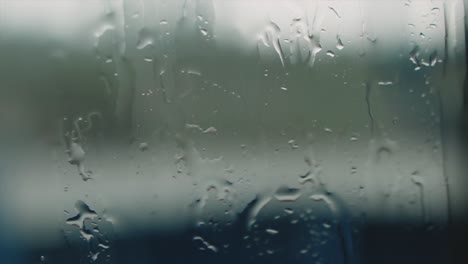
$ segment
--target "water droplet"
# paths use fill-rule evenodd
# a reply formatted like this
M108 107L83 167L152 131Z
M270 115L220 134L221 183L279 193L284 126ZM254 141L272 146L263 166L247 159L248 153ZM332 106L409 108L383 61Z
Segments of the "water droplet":
M204 129L200 126L196 124L190 124L188 123L184 126L188 129L198 130L199 131L206 134L212 134L217 133L217 129L214 127L209 127L205 129Z
M212 251L213 253L217 253L218 251L217 247L207 242L205 239L200 236L194 236L193 239L193 241L199 241L202 245L203 247L199 248L202 250L207 250L205 249Z
M287 91L289 89L286 87L280 87L281 90Z
M217 133L217 129L214 127L208 127L207 129L203 130L203 133Z
M203 36L207 36L208 35L208 31L206 29L202 28L201 27L200 32L201 32Z
M285 67L284 56L283 50L280 42L281 30L279 26L275 23L272 21L270 21L265 32L265 36L263 37L263 41L268 47L270 43L271 43L280 60L281 64L283 68Z
M168 23L168 21L166 20L161 20L160 23L160 25L167 25Z
M77 165L81 163L85 160L85 152L79 143L75 142L71 142L69 149L69 159L68 161L70 164Z
M247 210L247 229L250 230L255 223L258 215L261 210L271 201L272 197L268 196L258 196L248 204L245 210Z
M296 149L300 146L297 145L295 140L292 139L287 142L290 146L291 148L292 149Z
M337 35L337 42L336 47L338 50L342 50L344 47L344 45L340 37Z
M315 201L321 201L325 202L331 211L335 214L336 214L340 213L337 206L331 197L325 194L318 193L320 194L314 194L309 197L311 199Z
M323 131L330 133L334 132L331 130L333 129L331 129L327 127L323 129L325 130Z
M81 229L84 225L84 221L87 219L93 219L97 217L97 213L93 210L84 202L80 200L78 200L75 205L75 206L77 213L76 215L67 219L66 222L67 224L76 226L80 228Z
M391 81L380 81L379 80L378 85L383 86L389 86L393 85L393 82Z
M330 50L326 52L326 56L327 55L329 56L333 58L337 55L332 51Z
M302 194L300 190L301 189L288 187L286 186L280 186L276 191L274 195L275 199L282 202L293 202L297 200L301 195Z
M409 54L410 56L410 60L414 65L418 66L420 65L419 54L419 46L415 46L410 52Z
M100 253L101 252L96 252L94 253L90 253L90 257L93 262L97 260Z
M145 48L150 45L153 45L153 41L151 33L148 28L142 28L138 33L138 41L136 45L136 48L140 50L144 49Z
M420 176L418 171L415 171L411 176L411 180L417 187L418 185L419 190L421 213L422 220L425 222L426 220L426 211L424 197L424 181L423 177ZM416 172L418 174L413 174Z
M90 171L87 171L84 165L85 156L86 154L85 152L79 143L77 138L72 138L71 141L70 145L67 151L69 159L68 160L69 163L76 166L80 175L84 181L86 181L92 178L90 174Z
M132 16L133 19L138 19L140 17L140 13L137 11L133 13Z
M391 156L392 154L392 150L387 146L381 146L377 149L376 154L376 156L378 161L383 160L383 159Z
M333 7L329 6L328 8L334 13L335 13L335 14L338 18L342 18L341 17L339 14Z
M149 147L148 143L144 142L143 142L139 144L139 150L143 152L148 150L149 148Z
M289 208L285 208L284 211L285 213L290 215L294 213L293 209Z
M279 233L277 230L271 229L267 229L265 230L268 234L273 235L275 235Z
M432 52L429 58L429 62L430 66L434 67L438 61L438 55L436 50Z

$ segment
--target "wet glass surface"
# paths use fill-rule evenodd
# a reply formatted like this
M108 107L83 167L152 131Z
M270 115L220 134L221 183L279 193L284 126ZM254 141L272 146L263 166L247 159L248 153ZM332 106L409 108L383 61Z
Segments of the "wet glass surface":
M0 1L0 239L0 263L366 263L456 263L454 256L461 250L467 204L465 195L463 122L465 67L465 1L389 1L158 0L40 1Z

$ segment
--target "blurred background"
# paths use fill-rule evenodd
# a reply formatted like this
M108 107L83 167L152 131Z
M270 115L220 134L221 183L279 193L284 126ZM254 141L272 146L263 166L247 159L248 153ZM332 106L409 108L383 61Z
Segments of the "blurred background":
M466 151L465 79L466 75L465 4L463 0L382 0L378 1L212 0L1 0L0 11L0 263L349 263L462 263L467 242Z

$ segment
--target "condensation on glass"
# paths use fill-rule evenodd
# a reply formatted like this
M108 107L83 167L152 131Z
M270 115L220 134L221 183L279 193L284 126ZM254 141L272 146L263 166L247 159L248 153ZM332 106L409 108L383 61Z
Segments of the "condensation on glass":
M251 261L283 260L289 263L360 263L360 232L367 223L403 223L406 227L445 230L450 216L463 206L463 185L454 126L461 113L464 75L465 34L463 1L330 1L129 0L71 1L0 1L0 144L0 258L15 263L151 263L168 257L178 261L191 254L208 260ZM150 255L144 245L145 238L159 255ZM165 243L181 247L163 250Z

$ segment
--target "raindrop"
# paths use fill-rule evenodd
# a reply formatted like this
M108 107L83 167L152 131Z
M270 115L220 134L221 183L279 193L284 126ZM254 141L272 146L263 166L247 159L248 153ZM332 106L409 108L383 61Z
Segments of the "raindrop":
M300 189L296 188L293 188L285 186L280 186L276 191L274 195L275 199L282 202L293 202L297 200L301 195L301 193Z
M378 161L382 160L386 157L390 157L392 155L392 151L389 147L385 146L381 146L377 149L376 154L376 156Z
M71 217L66 220L66 223L70 225L76 226L81 229L84 229L84 224L85 220L89 219L93 219L97 217L97 213L93 210L84 202L80 200L78 200L75 205L75 206L77 213L75 216Z
M419 57L419 46L416 46L410 51L409 56L410 54L410 58L409 58L412 63L418 66L419 66L420 62Z
M344 47L344 45L340 37L337 35L337 42L336 47L338 50L342 50Z
M284 68L285 67L284 56L280 41L281 30L279 26L275 23L271 21L270 20L266 34L266 39L271 39L271 42L280 60L283 67Z
M429 58L429 62L430 66L434 67L437 64L438 60L438 55L436 50L432 52Z
M149 147L148 143L144 142L143 142L139 144L139 150L143 152L148 150L149 148Z
M248 210L247 215L247 229L250 230L255 223L258 215L261 210L271 201L272 197L268 196L257 196L256 198L247 205L246 210Z
M330 50L326 52L326 56L327 55L329 56L333 58L337 55L332 51Z
M217 133L217 129L214 127L209 127L205 129L196 124L190 124L188 123L184 126L188 129L192 129L197 130L203 133L208 134L213 134Z
M200 32L201 32L203 36L207 36L208 35L208 31L206 29L202 28L201 27Z
M147 28L143 28L139 31L138 36L138 41L136 45L136 48L140 50L143 49L148 46L153 44L153 41L151 33Z
M420 176L418 171L415 171L411 176L411 180L419 189L420 203L421 211L421 215L424 222L426 219L426 211L424 199L424 179Z
M299 146L297 145L295 140L292 139L288 141L289 146L290 144L291 149L293 149L293 150L298 148Z
M268 234L273 235L275 235L279 233L277 230L271 229L267 229L265 230Z
M203 130L203 133L207 134L208 133L217 133L217 129L214 127L208 127L207 129Z
M74 138L70 144L70 145L67 151L69 157L68 162L73 165L77 165L78 171L80 175L84 181L91 179L91 176L84 166L84 162L86 153L85 152L79 143L78 143L76 138Z
M331 197L327 195L319 193L320 194L314 194L309 197L311 199L315 201L321 201L325 202L331 211L335 214L339 214L338 208L337 206Z
M342 18L341 17L339 14L333 7L329 6L328 8L334 13L335 13L335 14L338 18Z
M391 81L382 81L378 82L378 85L383 86L389 86L393 85L393 82Z
M207 242L206 240L199 236L195 236L194 238L193 236L193 241L198 241L205 247L199 248L202 250L208 249L209 250L213 252L213 253L217 253L218 251L217 247Z

